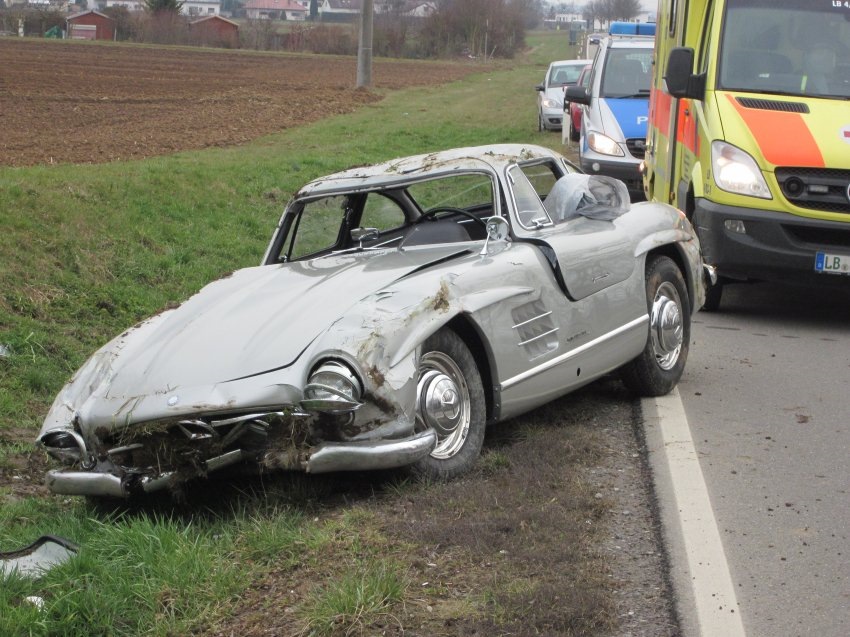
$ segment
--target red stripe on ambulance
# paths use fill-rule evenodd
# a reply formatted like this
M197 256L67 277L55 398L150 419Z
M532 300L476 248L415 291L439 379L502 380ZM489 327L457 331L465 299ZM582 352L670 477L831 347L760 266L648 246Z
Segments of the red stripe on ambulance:
M753 135L766 161L778 166L825 167L825 162L820 149L802 115L797 113L747 108L740 105L734 96L726 95Z

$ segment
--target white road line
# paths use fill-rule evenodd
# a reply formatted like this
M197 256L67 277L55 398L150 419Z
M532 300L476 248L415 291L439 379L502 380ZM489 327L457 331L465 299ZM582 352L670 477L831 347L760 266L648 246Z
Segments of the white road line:
M646 437L657 488L661 480L670 479L659 491L659 499L668 545L672 544L670 555L672 570L686 568L691 591L676 591L680 603L680 614L687 614L689 609L681 607L681 602L686 598L691 599L695 608L698 634L705 637L744 637L745 633L739 608L719 532L683 405L678 390L674 389L670 395L642 401ZM683 586L683 580L677 580L674 573L674 585Z

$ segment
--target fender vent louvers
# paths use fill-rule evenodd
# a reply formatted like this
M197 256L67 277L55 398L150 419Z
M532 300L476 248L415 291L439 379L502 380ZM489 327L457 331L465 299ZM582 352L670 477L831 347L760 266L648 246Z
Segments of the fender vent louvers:
M737 102L746 108L806 114L810 112L808 105L804 103L786 102L756 98L738 97Z
M557 333L559 328L554 324L552 312L547 310L542 301L535 301L515 308L512 312L518 345L525 349L530 360L551 352L558 347Z

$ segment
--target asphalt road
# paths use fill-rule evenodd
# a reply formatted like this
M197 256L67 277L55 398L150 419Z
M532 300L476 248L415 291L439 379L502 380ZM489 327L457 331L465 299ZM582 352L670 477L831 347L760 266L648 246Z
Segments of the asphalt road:
M850 462L850 293L760 284L726 287L720 313L699 312L693 325L690 358L679 390L708 491L747 636L845 636L850 626Z

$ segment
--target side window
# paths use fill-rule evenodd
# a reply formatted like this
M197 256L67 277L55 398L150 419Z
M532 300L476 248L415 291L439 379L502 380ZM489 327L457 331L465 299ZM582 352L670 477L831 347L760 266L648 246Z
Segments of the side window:
M552 223L534 187L519 166L512 166L508 171L508 176L519 224L528 230Z
M551 162L545 162L528 165L520 165L520 169L526 177L541 201L545 199L559 177L560 173Z
M376 228L382 232L400 227L405 224L405 216L403 211L397 203L388 197L379 193L369 193L366 199L360 221L360 226L366 228Z
M408 192L423 212L434 209L447 208L461 208L485 217L494 214L493 184L490 176L486 174L467 173L438 178L429 181L417 183L408 187Z
M290 233L286 255L288 261L297 260L306 256L336 247L339 243L339 239L348 205L347 197L341 196L332 196L305 203L299 216Z

